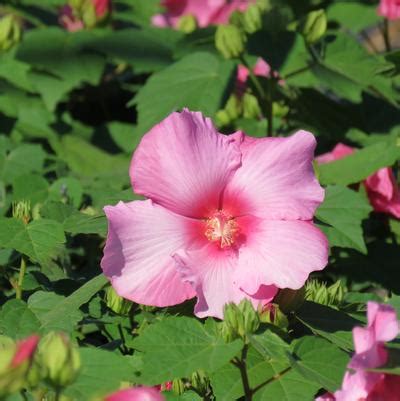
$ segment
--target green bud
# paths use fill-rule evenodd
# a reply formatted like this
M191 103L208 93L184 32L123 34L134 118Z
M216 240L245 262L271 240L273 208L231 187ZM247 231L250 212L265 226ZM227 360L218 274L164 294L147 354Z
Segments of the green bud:
M183 32L188 34L189 33L193 32L197 27L197 22L196 18L193 15L189 14L184 16L183 16L179 19L178 24L178 29Z
M245 33L241 29L234 25L230 24L226 25L219 25L216 32L215 37L215 47L219 50L223 57L228 59L232 58L236 58L240 56L243 52L245 48L245 44L247 39Z
M185 387L184 382L180 379L174 379L172 382L172 390L175 394L180 395L184 393Z
M289 313L290 312L295 311L300 308L304 301L305 295L305 288L303 287L298 290L286 289L281 289L274 299L274 303L278 304L281 311L285 313Z
M279 305L270 303L264 306L259 313L259 317L261 322L265 323L269 323L274 325L285 330L288 326L288 320L285 314L280 310Z
M327 19L324 10L320 9L309 13L300 21L298 28L299 33L301 33L308 44L312 44L316 42L325 34L327 27Z
M259 119L262 114L257 98L253 95L249 93L245 93L242 99L243 105L243 115L245 118L258 119Z
M41 365L46 371L45 377L50 384L57 388L64 387L72 383L77 376L81 365L79 352L77 348L71 343L69 338L65 334L61 333L50 332L42 340L39 345L39 354Z
M191 383L193 388L199 393L206 393L209 387L209 379L205 372L203 370L199 370L195 372L194 372L191 377Z
M92 28L96 26L97 21L97 17L95 7L92 1L88 2L85 2L81 9L81 15L84 26L88 28Z
M132 304L132 302L121 297L117 294L112 286L108 286L105 292L105 299L107 307L117 314L122 315L127 315L129 312L131 308Z
M289 107L282 102L273 102L273 116L280 118L285 117L289 112Z
M8 337L4 336L0 336L0 375L7 371L9 368L11 362L16 350L16 345L14 341Z
M22 30L21 26L20 21L17 17L11 14L8 14L0 19L0 51L4 49L4 51L9 49L20 41L22 36Z
M251 34L261 29L262 27L262 9L256 4L252 4L254 5L249 6L245 12L243 14L242 21L242 25L245 32Z
M13 202L12 207L12 216L17 219L21 220L25 223L23 224L28 224L31 218L30 213L31 212L30 201L21 201L17 202Z
M329 306L337 307L343 300L345 291L340 280L339 280L327 288L326 283L322 283L316 280L311 280L306 283L305 299L318 303Z
M233 121L237 119L242 115L243 111L243 102L234 94L229 97L224 109L217 112L216 116L217 126L225 126L229 124Z

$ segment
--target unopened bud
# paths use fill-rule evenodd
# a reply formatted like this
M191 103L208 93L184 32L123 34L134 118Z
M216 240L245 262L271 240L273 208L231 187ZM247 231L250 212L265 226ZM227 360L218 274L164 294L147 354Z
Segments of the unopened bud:
M172 382L172 390L175 394L180 395L184 393L185 387L184 382L180 379L174 379Z
M344 295L344 289L340 280L339 280L327 288L326 283L322 283L316 280L312 280L306 283L305 299L324 305L331 306L338 306L343 299Z
M258 119L262 114L258 101L256 97L250 93L245 93L242 99L243 103L243 115L245 118Z
M270 303L271 304L264 305L259 313L260 321L264 323L269 323L274 325L285 330L288 326L288 320L286 316L280 309L278 305Z
M193 388L199 393L206 393L207 390L209 386L209 379L206 374L203 370L199 370L199 371L194 372L191 377L191 383Z
M273 116L275 117L282 118L286 116L289 112L290 111L289 107L282 102L273 102Z
M181 17L178 22L178 29L183 32L186 33L190 33L194 31L197 27L197 22L196 18L193 15L189 14Z
M327 27L327 19L324 10L316 10L309 13L301 20L298 29L299 33L303 36L307 44L312 44L316 42L325 34Z
M46 371L46 378L50 384L57 388L66 386L72 383L76 378L80 368L80 356L78 351L65 334L52 332L44 337L40 343L40 350L39 348L41 365Z
M28 201L23 200L18 202L13 202L12 207L12 216L17 219L22 220L24 224L28 224L31 218L31 209L30 202Z
M251 34L261 29L262 27L262 10L257 4L253 4L252 6L251 4L243 14L242 21L242 25L245 32Z
M127 315L129 312L133 303L123 298L117 294L112 286L108 286L105 292L105 299L107 307L117 314L122 315Z
M274 301L284 313L288 313L296 310L300 308L304 301L305 295L305 288L303 287L298 290L286 289L281 289L278 293L274 300Z
M22 36L22 30L20 20L15 16L11 14L5 16L0 19L0 50L7 50L9 49L20 41Z
M229 59L239 57L243 52L245 48L245 44L247 39L245 33L241 29L234 25L229 24L227 25L219 25L216 32L215 37L215 46L225 58Z

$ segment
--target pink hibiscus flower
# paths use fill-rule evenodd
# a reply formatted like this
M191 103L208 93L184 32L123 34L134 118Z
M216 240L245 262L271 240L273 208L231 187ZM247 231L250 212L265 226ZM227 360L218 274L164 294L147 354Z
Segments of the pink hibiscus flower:
M137 387L135 388L130 388L121 390L106 397L104 401L165 401L165 398L155 388L149 387Z
M101 267L119 295L142 304L161 306L176 305L196 296L195 314L200 317L211 316L222 318L224 304L231 302L239 303L244 297L252 300L254 305L271 301L279 288L300 288L313 270L322 270L327 263L328 247L326 236L311 223L315 210L323 200L324 192L314 175L312 161L316 141L311 133L300 131L288 138L251 138L240 132L228 136L218 133L210 120L198 113L185 110L180 113L173 113L144 136L133 157L130 169L131 182L136 193L146 196L150 200L125 203L104 207L110 226Z
M81 30L85 28L85 22L76 17L72 8L70 5L66 5L61 8L60 13L59 22L64 28L70 32L73 32ZM100 20L104 18L107 14L111 12L111 0L91 0L94 7L97 19Z
M378 9L378 14L390 20L394 20L400 18L400 0L380 0L380 3Z
M363 183L365 186L369 200L371 204L376 212L381 212L390 214L397 218L400 218L400 191L397 185L392 169L390 167L386 167L380 169L375 173L367 178ZM355 149L339 142L332 151L319 156L316 159L319 164L326 163L343 158L355 152Z
M393 340L399 334L400 328L395 311L391 306L368 302L367 309L368 324L366 328L356 327L353 330L353 337L355 348L355 353L348 366L352 370L345 373L343 381L342 388L333 394L328 393L315 400L317 401L399 401L400 387L400 376L386 374L367 371L366 369L377 368L387 363L388 355L383 343Z
M160 27L177 27L181 17L190 15L195 17L196 20L199 27L205 27L211 25L227 24L230 16L234 11L245 11L250 4L254 2L254 0L162 0L161 5L166 8L166 13L154 15L152 21L153 25Z

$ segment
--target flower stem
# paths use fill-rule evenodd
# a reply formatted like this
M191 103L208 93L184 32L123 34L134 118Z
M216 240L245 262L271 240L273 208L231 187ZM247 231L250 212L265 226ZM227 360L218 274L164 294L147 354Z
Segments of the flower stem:
M383 23L383 27L382 32L384 40L386 51L389 52L391 51L390 35L389 30L389 22L387 18L384 18Z
M18 280L15 287L16 295L16 299L21 299L22 297L23 286L23 282L26 271L26 262L24 256L21 256L20 268L18 278Z
M267 122L268 120L267 132L266 137L270 137L274 136L273 127L273 96L275 81L274 77L271 76L268 80L268 92L266 101L267 111Z
M245 397L245 401L252 401L253 396L253 392L250 386L247 371L246 361L248 349L248 345L246 344L245 344L242 350L241 357L240 359L236 359L232 362L240 371L243 387Z

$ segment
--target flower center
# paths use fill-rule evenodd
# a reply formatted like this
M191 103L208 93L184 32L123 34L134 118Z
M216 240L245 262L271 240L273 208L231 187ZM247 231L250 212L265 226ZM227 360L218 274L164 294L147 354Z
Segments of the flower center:
M219 242L221 248L227 247L233 245L238 234L240 230L238 224L232 216L228 215L222 211L217 211L210 217L206 221L206 226L205 235L209 241L215 242Z

